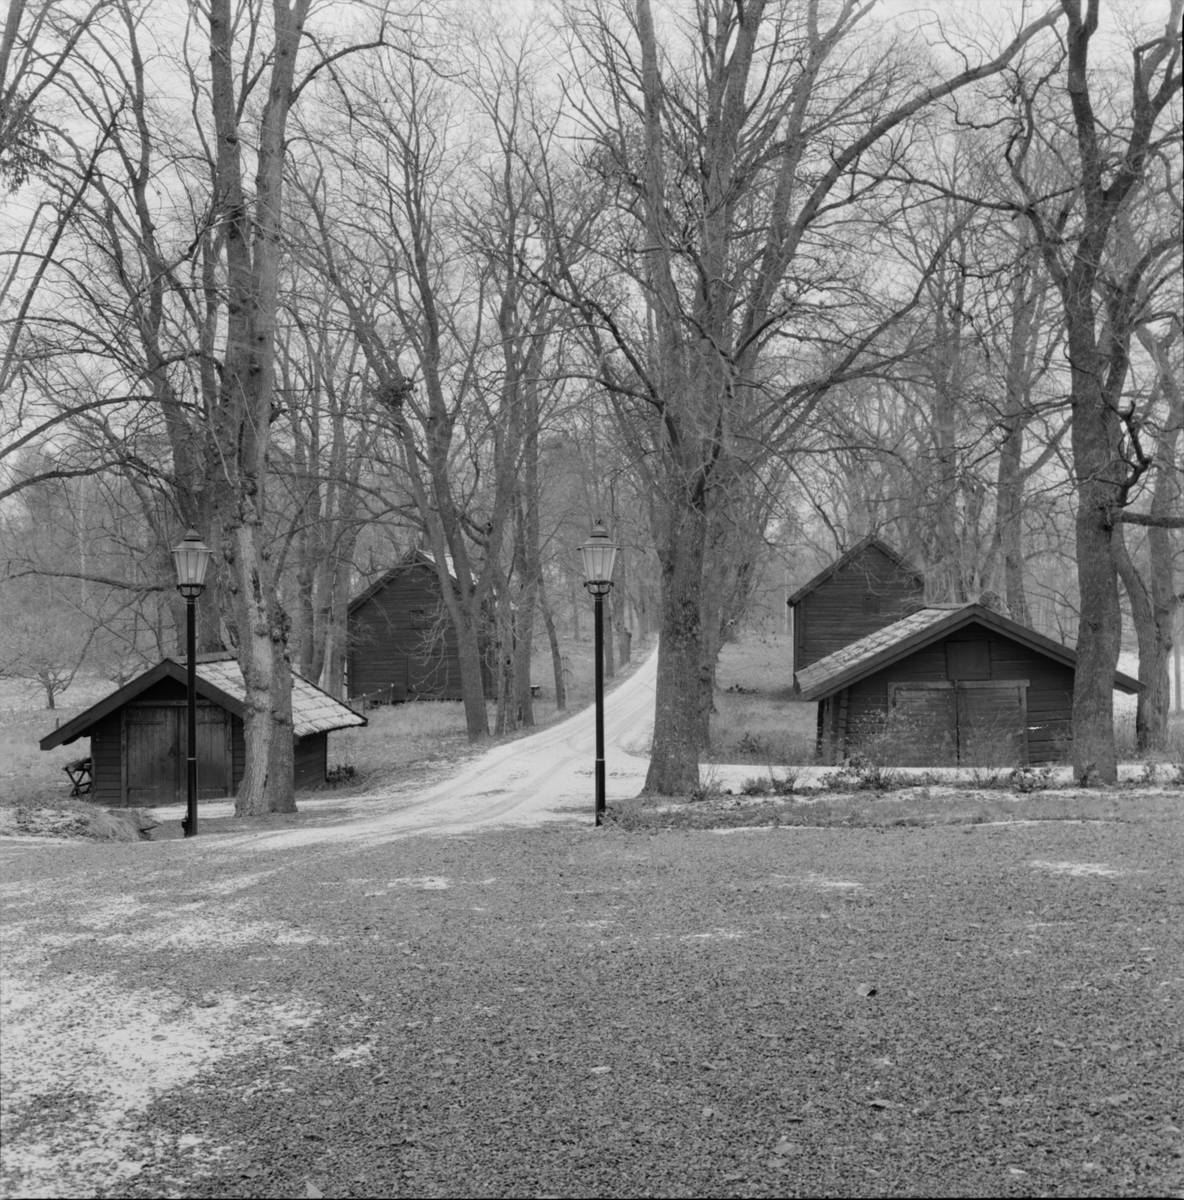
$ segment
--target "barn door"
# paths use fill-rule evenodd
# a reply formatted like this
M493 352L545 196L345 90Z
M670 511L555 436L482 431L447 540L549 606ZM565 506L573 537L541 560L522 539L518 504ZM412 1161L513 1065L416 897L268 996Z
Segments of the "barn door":
M196 710L198 796L199 800L225 797L231 795L231 759L229 713L215 705L199 703ZM183 800L187 783L185 776L188 747L188 729L187 710L181 707L179 721L181 774L180 793Z
M885 760L899 766L936 766L955 765L957 761L957 738L955 692L949 682L891 684L892 705L885 734Z
M957 689L957 712L960 764L973 766L1022 766L1028 763L1026 699L1027 680L990 682L961 682Z
M126 802L129 806L168 804L176 803L180 795L179 720L180 710L176 708L129 704L124 711L125 732Z

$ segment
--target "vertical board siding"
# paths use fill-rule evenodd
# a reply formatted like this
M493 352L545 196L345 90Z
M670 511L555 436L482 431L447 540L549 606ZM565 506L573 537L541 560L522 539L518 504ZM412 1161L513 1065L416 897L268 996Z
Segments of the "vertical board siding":
M132 806L176 803L180 796L180 764L183 760L179 750L179 728L182 709L132 703L123 707L126 738L126 805Z
M908 615L922 603L924 590L922 582L874 546L870 547L821 584L794 606L795 637L793 669L795 673L833 652ZM879 599L878 612L865 612L864 599L870 595Z

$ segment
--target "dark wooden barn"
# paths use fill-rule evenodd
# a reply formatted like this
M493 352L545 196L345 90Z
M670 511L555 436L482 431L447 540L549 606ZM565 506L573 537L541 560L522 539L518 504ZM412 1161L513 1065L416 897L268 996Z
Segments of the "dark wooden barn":
M988 766L1040 764L1064 761L1071 749L1071 714L1076 658L1075 651L978 603L927 607L823 657L796 674L801 700L818 701L818 731L821 759L832 764L876 743L884 761L903 766L979 765ZM1116 672L1114 687L1131 695L1141 689L1137 680Z
M924 576L888 544L871 535L861 540L790 596L787 601L793 615L793 670L795 674L822 658L863 637L898 620L919 608L924 600Z
M90 739L91 798L108 807L168 804L185 801L187 746L187 671L185 663L167 658L39 741L43 751L86 737ZM197 747L199 800L234 795L245 771L245 744L242 718L245 692L237 662L225 655L197 663ZM295 673L292 694L296 787L314 786L324 781L327 770L327 734L334 729L366 724L366 719Z
M462 696L458 641L446 608L433 558L423 550L412 551L350 602L348 609L347 689L349 697L376 703L399 703L409 699L460 700ZM493 675L483 654L482 668L486 695L493 695Z

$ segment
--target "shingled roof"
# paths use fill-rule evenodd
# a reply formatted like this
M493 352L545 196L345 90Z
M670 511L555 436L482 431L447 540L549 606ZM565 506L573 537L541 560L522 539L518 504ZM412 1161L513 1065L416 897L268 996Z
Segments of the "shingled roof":
M982 624L1068 666L1076 668L1076 651L978 603L927 607L835 651L798 672L794 680L800 690L799 699L806 701L822 699L972 622ZM1133 694L1141 690L1139 681L1116 671L1114 686L1122 691Z
M874 535L868 535L862 539L824 568L788 598L787 604L791 606L795 605L849 564L865 551L869 549L878 550L906 573L924 583L923 573L890 545Z
M69 743L89 733L91 727L111 712L121 707L162 679L171 678L184 684L188 681L186 663L167 658L122 687L112 692L41 740L39 744L42 751ZM368 722L364 717L293 671L292 705L294 734L298 737L353 726L365 726ZM244 709L245 689L238 663L232 657L219 655L215 661L197 661L196 686L199 695L220 705L241 719Z
M292 705L294 734L298 737L348 727L368 724L365 718L294 671L292 675ZM197 663L197 676L236 700L239 716L245 699L245 688L237 660Z

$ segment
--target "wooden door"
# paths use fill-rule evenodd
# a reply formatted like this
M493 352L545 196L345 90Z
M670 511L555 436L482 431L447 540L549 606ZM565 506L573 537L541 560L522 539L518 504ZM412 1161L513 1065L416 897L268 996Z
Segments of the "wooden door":
M1028 761L1026 700L1027 680L1018 681L964 682L957 686L957 714L959 749L960 765L991 767L1026 765Z
M887 726L884 732L884 761L896 766L947 766L957 764L957 737L955 696L953 685L947 681L890 684L891 706Z
M196 711L198 795L199 800L222 798L233 794L231 784L231 756L229 714L217 705L199 703ZM180 799L187 800L186 762L188 751L188 728L187 709L182 706L179 710L180 750Z
M130 806L169 804L177 802L180 795L181 772L179 753L179 709L167 707L129 704L124 711L124 736L126 780L126 803Z

